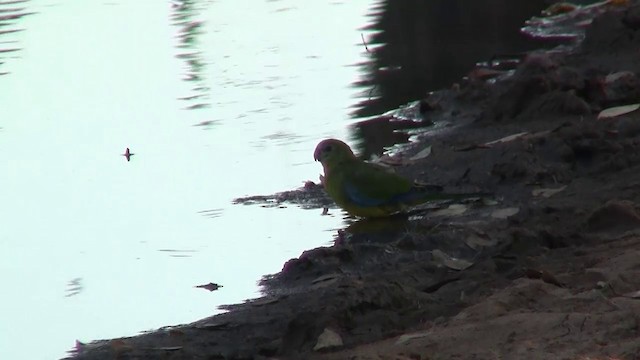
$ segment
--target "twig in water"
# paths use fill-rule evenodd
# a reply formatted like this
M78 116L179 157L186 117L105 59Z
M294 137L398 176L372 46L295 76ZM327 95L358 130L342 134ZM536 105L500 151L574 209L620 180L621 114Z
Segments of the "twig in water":
M361 35L362 41L366 51L369 52L370 52L367 46L366 42L364 38L363 33L361 33Z

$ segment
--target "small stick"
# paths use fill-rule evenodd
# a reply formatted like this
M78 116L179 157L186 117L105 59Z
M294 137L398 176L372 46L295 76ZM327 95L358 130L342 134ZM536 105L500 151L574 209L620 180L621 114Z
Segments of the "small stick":
M364 38L363 33L361 33L361 35L362 41L366 51L369 52L370 52L367 46L366 42Z

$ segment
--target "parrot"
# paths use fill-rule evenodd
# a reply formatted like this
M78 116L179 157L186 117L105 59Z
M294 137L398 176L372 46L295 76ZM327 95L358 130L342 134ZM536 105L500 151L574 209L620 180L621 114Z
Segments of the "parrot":
M368 218L385 217L423 203L431 201L444 200L466 199L485 195L476 193L462 194L453 194L428 192L425 188L415 184L408 179L389 171L382 166L366 162L357 158L349 146L342 141L335 139L325 139L318 144L314 152L314 159L322 164L324 173L321 179L325 189L334 202L352 216Z

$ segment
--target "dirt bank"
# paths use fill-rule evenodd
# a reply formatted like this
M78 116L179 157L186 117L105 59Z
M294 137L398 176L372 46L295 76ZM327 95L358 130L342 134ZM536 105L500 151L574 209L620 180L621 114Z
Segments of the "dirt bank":
M425 116L440 125L443 119L455 119L427 134L393 162L406 164L396 170L426 183L442 185L447 191L482 191L494 194L493 198L459 204L438 204L410 216L356 221L337 235L333 246L310 250L284 264L282 272L264 280L266 297L243 304L229 306L230 312L182 326L178 326L130 338L104 341L82 347L78 359L453 359L569 359L640 358L640 212L640 111L607 119L596 118L601 109L640 101L640 6L634 5L607 12L593 22L582 45L570 53L538 53L527 57L512 76L493 83L474 79L430 96ZM317 199L318 189L310 184L307 188L284 198ZM430 155L409 160L430 145Z

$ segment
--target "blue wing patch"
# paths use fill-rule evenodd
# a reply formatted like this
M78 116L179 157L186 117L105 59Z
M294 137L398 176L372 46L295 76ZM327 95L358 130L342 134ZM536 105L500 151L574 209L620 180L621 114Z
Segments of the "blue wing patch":
M378 199L368 196L364 194L355 186L345 181L344 187L345 193L350 200L355 204L362 207L370 207L379 206L388 202L384 199Z
M350 200L350 201L359 206L364 207L372 207L386 205L393 205L401 203L409 203L421 197L422 194L414 188L405 193L398 194L390 198L386 199L374 198L365 194L355 186L347 182L346 182L344 187L345 193Z

